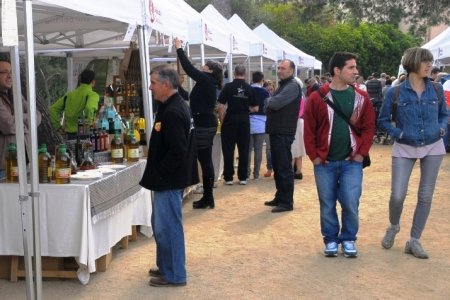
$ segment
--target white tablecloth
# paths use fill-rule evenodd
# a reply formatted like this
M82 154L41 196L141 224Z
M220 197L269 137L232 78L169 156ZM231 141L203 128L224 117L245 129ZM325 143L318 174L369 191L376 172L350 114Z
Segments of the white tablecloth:
M79 274L80 281L86 284L89 279L89 273L96 272L95 260L100 257L110 252L111 248L123 237L131 234L131 225L137 225L149 226L143 231L151 236L151 196L150 191L143 189L119 203L115 212L107 218L102 219L94 224L91 217L91 204L88 184L68 184L64 185L48 184L41 184L40 189L40 227L41 255L57 257L75 257L80 266L81 275ZM1 183L0 188L0 255L13 255L24 256L20 204L18 200L19 184Z

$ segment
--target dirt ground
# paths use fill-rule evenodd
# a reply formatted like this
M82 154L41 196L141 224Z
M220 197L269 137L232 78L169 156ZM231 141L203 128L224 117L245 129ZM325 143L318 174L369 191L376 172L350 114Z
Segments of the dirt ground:
M293 212L274 214L262 202L272 199L274 192L274 178L263 178L258 181L250 180L247 186L225 186L221 183L215 190L216 206L215 210L192 210L192 201L197 200L201 195L192 195L185 201L184 212L188 278L188 286L173 288L158 288L148 286L147 270L155 261L155 241L140 235L137 242L130 243L130 249L114 249L112 262L106 272L91 275L90 283L85 287L76 280L43 280L43 299L450 299L450 181L450 154L445 157L438 180L431 213L421 241L431 258L426 261L403 253L405 243L408 238L417 195L419 169L417 163L410 181L411 188L406 200L401 221L401 230L392 249L388 250L382 249L380 243L388 223L388 200L390 188L390 160L391 146L374 145L371 151L372 166L364 170L364 185L360 208L360 228L357 244L360 255L355 259L344 258L341 252L337 258L325 258L322 253L323 247L319 223L319 207L311 163L306 159L303 171L304 179L295 181L295 207ZM25 282L12 283L0 279L0 299L25 299Z

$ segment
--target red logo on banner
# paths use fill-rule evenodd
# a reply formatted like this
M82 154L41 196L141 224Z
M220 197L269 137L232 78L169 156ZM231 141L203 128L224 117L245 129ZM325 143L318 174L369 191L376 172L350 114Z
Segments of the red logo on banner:
M153 24L156 18L155 17L155 8L152 0L150 0L149 3L149 12L151 24L152 22Z

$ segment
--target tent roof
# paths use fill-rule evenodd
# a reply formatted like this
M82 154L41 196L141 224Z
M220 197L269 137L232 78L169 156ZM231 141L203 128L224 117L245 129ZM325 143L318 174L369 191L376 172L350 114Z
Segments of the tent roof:
M437 65L450 65L450 27L449 27L434 38L421 47L428 49L432 52L434 58Z
M250 56L262 56L276 62L278 58L277 54L277 50L275 46L271 44L265 42L256 35L238 15L234 14L228 21L228 22L234 29L239 31L247 40L251 41L250 46Z
M264 24L261 24L253 30L259 37L270 43L282 46L282 53L278 53L280 59L286 58L290 59L295 62L297 66L301 67L314 68L315 66L315 58L312 56L307 54L295 47L291 44L279 36Z
M228 20L220 14L213 5L209 4L202 10L201 14L208 22L225 30L231 34L230 40L229 44L233 43L231 48L232 54L240 54L249 55L250 47L248 40L242 35L233 31L233 29L228 22Z

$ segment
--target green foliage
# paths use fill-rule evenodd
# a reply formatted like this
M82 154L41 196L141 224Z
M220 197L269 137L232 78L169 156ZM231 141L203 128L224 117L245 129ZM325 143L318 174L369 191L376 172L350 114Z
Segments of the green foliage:
M265 20L266 24L279 35L298 48L322 61L323 65L323 71L327 71L327 63L335 51L345 51L352 52L358 55L359 72L365 77L375 71L396 74L402 54L408 48L420 45L421 39L414 37L410 34L404 34L394 25L387 23L382 24L362 22L354 18L348 18L343 14L339 16L347 20L335 20L336 13L342 11L338 8L326 7L317 5L316 9L320 11L314 21L303 22L307 15L306 9L300 5L290 3L284 4L265 4L262 9L271 17Z
M46 105L50 105L67 91L67 77L66 58L62 57L35 56L35 69L36 91L37 97L41 98Z

